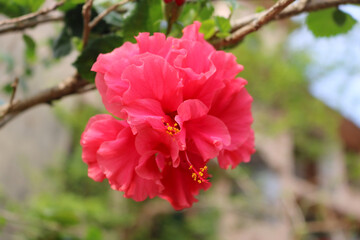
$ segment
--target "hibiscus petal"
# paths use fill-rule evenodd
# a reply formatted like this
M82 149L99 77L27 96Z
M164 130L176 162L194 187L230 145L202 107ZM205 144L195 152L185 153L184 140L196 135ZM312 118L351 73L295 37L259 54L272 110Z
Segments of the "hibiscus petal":
M100 54L97 59L95 63L93 65L91 69L91 71L93 71L104 74L110 70L110 68L114 62L114 60L117 60L122 58L127 59L128 59L135 55L139 53L139 49L137 45L129 42L125 42L122 46L113 50L112 52L104 54Z
M217 156L220 150L222 150L224 146L228 146L230 143L230 135L228 130L226 126L222 121L217 118L213 116L208 115L201 118L196 119L188 121L184 124L186 129L188 142L187 146L189 150L194 151L194 147L192 143L196 146L197 152L199 152L205 161L206 160L211 159Z
M104 75L101 73L97 73L95 79L96 86L102 98L102 101L105 107L109 112L122 119L125 119L126 117L122 111L122 98L117 94L110 88L109 88L104 79Z
M129 89L124 94L124 102L127 104L138 99L142 99L146 98L158 100L161 104L164 111L167 112L171 112L175 111L182 100L181 91L181 85L176 71L164 58L150 54L141 57L142 65L138 66L130 65L123 73L122 78L128 80L130 85Z
M163 186L159 180L149 180L139 177L135 177L132 181L124 194L124 197L133 199L136 201L143 201L148 197L151 199L158 195L158 193L162 191L164 187Z
M165 199L171 203L175 210L179 210L191 207L193 203L198 201L194 196L198 195L201 189L206 190L211 186L211 182L205 182L199 183L192 178L192 172L187 165L181 165L177 168L166 166L163 173L163 178L161 182L165 188L159 196L164 199ZM192 160L192 164L198 169L202 168L204 163L201 157L195 154L187 153ZM181 161L183 164L186 160L185 160L184 152L181 156Z
M236 62L236 58L233 54L224 52L225 51L216 51L215 53L214 51L210 58L216 69L216 72L215 72L213 77L219 79L223 81L227 80L231 80L235 78L237 74L243 70L243 66L239 64Z
M119 48L116 48L113 52L105 54L100 54L97 60L93 65L91 70L97 72L95 80L96 85L102 97L102 100L107 110L116 116L122 118L127 117L121 112L122 102L122 94L128 89L129 85L127 81L123 81L121 78L122 73L126 67L134 63L131 60L134 55L138 53L139 50L137 45L126 42L124 45Z
M142 127L141 125L146 124L151 126L155 129L161 130L165 128L162 121L166 116L162 109L160 102L156 100L150 99L138 99L128 104L124 107L124 111L128 114L128 123L132 126L135 133L139 131Z
M88 176L96 181L101 181L106 177L103 173L98 164L97 157L97 152L101 144L107 141L111 141L115 139L117 135L127 124L123 121L117 120L110 115L102 114L90 118L88 123L81 137L80 143L83 148L82 153L82 158L84 162L88 164Z
M172 42L173 38L166 38L166 36L162 33L156 33L155 32L153 36L150 36L150 34L145 32L146 33L139 33L139 34L136 38L139 48L139 53L150 53L161 56L165 59L167 57L172 47Z
M141 156L139 164L136 168L136 172L142 177L148 179L160 179L161 175L161 171L164 167L163 164L165 163L159 160L169 158L169 164L174 166L175 167L179 166L178 156L179 148L176 142L170 135L164 132L159 132L155 130L149 128L147 129L143 129L136 137L135 143L137 151ZM163 157L158 157L159 154ZM171 164L171 158L173 163Z
M150 151L143 154L142 154L139 161L139 165L135 168L136 173L141 177L145 179L151 180L155 180L160 179L162 175L161 174L160 168L157 166L156 157L157 152L155 151Z
M116 140L103 143L98 151L98 161L99 165L108 179L113 189L124 191L124 196L127 197L132 198L137 201L141 201L149 197L151 198L155 196L161 191L162 187L158 181L144 179L137 175L135 171L135 168L139 163L140 156L136 150L135 143L135 137L132 133L130 127L129 127L122 130L118 135Z
M205 104L200 101L196 99L189 99L191 100L187 100L180 104L177 110L178 115L181 122L183 122L187 121L191 119L196 119L205 116L208 112L208 108Z
M160 132L149 128L141 131L136 137L135 143L137 151L141 155L146 154L149 152L153 152L160 153L166 158L171 158L175 162L178 158L179 147L176 142L172 136L164 132Z
M221 151L218 157L219 166L224 169L226 169L230 166L231 166L233 170L239 163L244 162L249 162L252 154L255 152L254 145L254 132L251 130L250 134L245 142L235 150L229 150L223 149L225 150Z
M228 84L227 85L214 101L214 103L210 110L209 114L213 115L217 117L223 121L227 127L231 136L231 145L226 148L230 150L236 149L239 145L243 144L247 138L251 129L251 125L253 121L251 110L252 97L248 93L245 88L241 88L240 92L233 93L232 85Z
M215 51L211 45L205 42L204 43L191 41L184 41L178 41L178 48L186 50L185 54L179 54L177 58L174 61L174 66L181 72L183 76L187 76L190 81L202 81L202 82L208 78L213 75L216 70L215 66L209 60L209 56Z
M182 31L183 31L183 35L181 39L191 40L192 41L197 41L206 42L204 39L204 34L199 32L199 31L201 24L199 21L194 21L194 23L185 27Z

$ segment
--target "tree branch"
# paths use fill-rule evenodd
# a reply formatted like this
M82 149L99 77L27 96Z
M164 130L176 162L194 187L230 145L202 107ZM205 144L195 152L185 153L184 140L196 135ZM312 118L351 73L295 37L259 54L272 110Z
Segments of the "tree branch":
M83 49L87 44L90 33L91 30L89 22L90 22L91 16L91 10L93 2L93 0L87 0L85 4L84 4L82 9L83 19L83 40Z
M53 22L57 21L61 21L63 20L63 16L46 16L48 17L39 18L33 21L34 20L30 20L23 22L19 23L15 25L10 25L3 28L0 28L0 34L8 33L10 32L23 30L29 28L34 27L40 24L45 23Z
M213 42L214 47L217 48L221 48L225 46L232 45L233 45L240 41L247 35L252 32L256 31L264 25L274 19L278 13L279 13L290 4L295 1L293 0L279 0L279 1L275 3L272 7L265 11L259 14L259 16L253 19L253 20L243 27L239 29L229 36L224 39L218 40Z
M6 19L2 21L0 21L0 26L2 26L12 24L18 24L33 18L35 18L39 16L44 15L52 11L53 11L65 3L65 0L62 0L51 7L45 8L33 13L31 13L18 17L10 19Z
M82 79L77 75L76 75L67 79L63 82L53 88L47 89L42 92L23 100L10 103L4 106L0 107L0 127L4 126L8 122L20 113L37 105L45 103L51 104L53 100L57 100L69 95L73 94L86 92L90 90L95 89L95 85L90 83L87 81Z
M120 6L126 4L126 3L132 1L130 0L124 0L120 2L111 6L104 11L91 21L89 24L90 29L91 29L97 25L102 19L110 13L115 10Z

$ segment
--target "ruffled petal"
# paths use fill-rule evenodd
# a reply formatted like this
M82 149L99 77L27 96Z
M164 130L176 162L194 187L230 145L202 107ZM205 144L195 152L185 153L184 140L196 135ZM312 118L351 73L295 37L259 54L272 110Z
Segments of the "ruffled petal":
M129 81L130 87L124 94L123 98L125 104L127 104L138 99L151 99L158 100L161 104L162 107L165 112L171 112L175 111L182 100L181 91L181 85L176 70L167 63L166 60L161 57L150 54L141 57L142 65L140 66L130 65L123 73L122 78Z
M243 86L243 82L239 80L238 85L234 84L227 84L225 88L217 95L209 112L209 114L213 115L220 119L224 122L228 129L231 137L231 144L226 148L229 150L235 149L239 146L244 143L248 136L251 130L251 125L253 121L251 110L252 97L251 97ZM234 89L239 89L235 91Z
M201 118L195 119L184 123L187 135L187 150L194 152L199 152L205 161L206 160L211 159L217 156L220 150L229 145L231 140L229 132L226 126L222 121L217 118L213 116L208 115Z
M194 21L194 23L185 27L183 30L183 35L181 39L187 39L185 40L195 41L206 42L204 39L204 34L200 33L199 31L201 24L200 22L196 21Z
M224 81L228 81L234 79L238 73L239 73L243 70L243 66L239 64L236 62L236 58L233 54L224 52L225 51L216 51L211 55L210 59L214 65L216 69L216 71L213 76L215 78Z
M208 108L205 104L200 101L196 99L189 99L191 100L187 100L180 104L177 110L177 111L179 118L177 118L180 122L184 122L189 120L192 119L196 119L204 116L208 113L209 109Z
M181 155L181 165L177 168L166 166L163 172L163 178L161 182L165 188L159 196L164 199L165 199L171 203L175 210L179 210L191 207L193 203L198 201L195 197L201 189L206 190L211 186L211 182L207 182L197 183L192 176L193 172L189 168L189 167L186 163L185 157L185 153L183 151ZM200 156L191 153L187 153L189 158L191 159L194 167L195 168L199 169L204 167L204 163Z
M122 112L122 107L123 107L122 103L122 99L121 95L116 94L116 92L110 88L109 88L104 79L104 75L101 73L97 73L95 79L95 83L98 90L102 98L102 101L105 107L109 112L122 119L126 119L126 115Z
M207 160L216 157L219 151L225 146L230 145L230 136L226 125L216 117L207 115L208 110L207 106L200 101L195 99L191 99L183 102L178 109L178 114L175 118L176 121L180 123L182 130L181 132L186 131L186 135L180 135L180 143L186 141L187 147L191 151L200 153L204 160Z
M137 151L141 155L154 151L162 154L166 158L171 158L175 162L178 158L179 149L177 144L174 140L172 136L164 132L160 132L149 128L144 130L137 135L135 143Z
M149 128L141 131L136 138L135 144L138 152L142 157L141 157L139 165L136 168L136 172L142 177L148 179L160 179L162 169L164 168L164 164L167 164L176 167L179 165L179 159L178 155L179 151L179 148L176 141L168 134L164 132L159 132ZM168 162L163 162L160 160L168 159ZM161 157L156 157L161 154Z
M155 151L150 151L143 154L142 154L139 161L139 165L135 168L136 173L141 177L145 179L152 180L157 180L161 178L162 177L160 168L157 164L156 158L156 154L159 154Z
M128 89L129 85L127 81L123 81L121 77L122 73L126 67L127 67L135 62L131 61L132 57L138 54L139 50L137 45L127 42L120 47L115 49L112 53L102 54L99 55L91 70L97 72L95 80L95 84L99 91L103 102L107 110L116 116L122 118L127 117L121 112L122 102L122 94Z
M97 153L100 146L105 142L114 140L119 132L127 126L126 122L117 120L110 115L105 114L101 114L93 117L89 119L88 123L81 137L80 143L82 147L82 158L84 162L88 164L88 176L96 181L101 181L106 177L103 173L98 164Z
M230 166L231 166L233 170L239 163L244 162L249 162L252 154L255 152L254 145L254 132L251 130L250 134L245 142L235 150L229 150L223 149L225 150L221 151L218 157L219 166L224 169L226 169Z
M169 54L169 53L172 48L172 42L173 38L169 37L168 39L163 33L156 33L152 36L151 37L149 33L145 32L146 33L139 33L139 34L136 38L139 48L139 52L140 54L145 53L151 53L162 57L166 59Z
M140 156L136 150L135 143L135 137L132 133L130 127L126 127L117 136L116 140L103 143L98 151L98 162L101 169L102 169L112 188L124 192L124 196L139 201L143 201L148 197L152 198L159 194L162 188L162 186L159 181L141 178L134 170L139 163Z
M162 130L164 129L163 120L166 116L162 109L162 107L159 101L151 99L138 99L128 104L124 107L124 111L127 113L128 117L127 121L131 126L134 133L139 132L142 128L150 126L155 129Z
M95 62L92 67L91 70L92 71L105 74L107 72L109 72L110 68L114 62L115 60L122 59L129 59L133 56L139 53L139 50L138 45L130 43L131 42L126 42L120 47L113 50L112 52L104 54L100 54Z
M144 201L148 196L150 199L157 196L159 192L161 192L164 188L160 181L161 180L149 180L139 177L134 177L127 189L124 193L124 197L133 199L136 201Z

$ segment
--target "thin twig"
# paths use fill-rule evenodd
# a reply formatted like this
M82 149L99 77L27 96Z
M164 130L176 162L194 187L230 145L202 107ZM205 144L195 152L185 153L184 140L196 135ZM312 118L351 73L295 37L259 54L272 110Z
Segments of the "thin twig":
M91 29L95 27L102 19L110 13L118 8L118 7L123 5L131 1L132 0L124 0L120 2L111 6L101 13L89 23L89 28Z
M225 46L232 45L240 41L247 35L252 32L256 31L264 25L269 22L276 17L277 14L279 13L290 4L295 1L293 0L279 0L279 1L275 3L272 7L265 11L260 14L258 18L256 18L250 22L250 23L236 31L233 34L226 38L222 40L213 43L214 47L216 48L220 48Z
M52 22L61 21L63 20L63 16L46 16L46 17L35 19L37 20L31 21L30 20L28 21L22 22L18 24L14 25L9 25L3 28L0 28L0 34L8 33L11 32L16 31L20 31L29 28L34 27L40 24Z
M0 26L12 24L17 24L39 16L44 15L52 11L53 11L65 3L65 0L61 0L63 1L58 2L52 6L47 8L42 9L36 12L27 14L22 16L10 19L5 19L7 20L0 21Z
M12 92L8 106L5 112L6 115L11 109L13 105L14 99L16 94L19 81L19 79L17 76L14 80L14 81L11 85L12 89Z
M76 75L67 79L58 85L52 88L47 89L37 94L26 99L20 101L16 101L11 104L12 105L8 104L0 108L0 127L4 126L8 122L20 113L37 105L45 103L51 104L55 100L61 99L63 97L73 94L86 92L91 90L95 88L94 84L82 79L77 75Z
M89 23L91 18L91 10L93 2L93 0L87 0L85 4L84 4L82 9L83 19L83 48L87 45L90 32L91 28Z
M13 89L9 104L10 106L11 107L13 103L16 93L19 81L19 79L17 76L14 81L11 85L12 89Z

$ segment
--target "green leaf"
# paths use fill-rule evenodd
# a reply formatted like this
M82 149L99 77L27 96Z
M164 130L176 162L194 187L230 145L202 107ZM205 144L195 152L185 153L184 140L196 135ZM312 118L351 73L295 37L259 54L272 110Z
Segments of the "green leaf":
M346 21L346 14L338 9L336 9L333 13L332 18L333 16L333 19L338 26L343 26Z
M211 18L214 11L214 7L213 6L209 0L198 0L200 1L189 2L183 5L183 10L178 20L178 22L182 24L180 25L186 26L192 24L194 20L198 20L202 22L203 22Z
M202 22L201 26L199 31L204 34L204 38L207 39L211 38L215 33L216 31L216 27L215 20L213 19L209 19L207 20Z
M308 27L316 37L328 37L346 33L355 25L356 21L349 14L345 13L338 9L334 8L329 8L331 9L327 9L310 13L306 19L306 23Z
M163 18L162 8L161 4L161 0L138 0L135 4L135 8L131 11L130 15L124 20L124 24L123 29L125 41L135 41L134 36L138 35L139 32L149 32L151 33L159 31L160 23Z
M199 14L197 18L197 20L206 20L212 17L214 10L214 8L211 2L212 1L204 0L206 1L203 0L198 2L201 2L199 3L200 5Z
M85 2L85 0L73 0L69 1L66 1L63 5L58 8L60 10L66 12L80 4L84 4Z
M5 93L10 95L12 93L13 89L12 85L10 84L12 83L7 83L9 84L5 84L2 88L2 91Z
M71 52L72 48L71 36L66 28L64 28L59 36L55 40L52 47L54 57L57 58L59 58L67 55Z
M37 10L42 6L45 1L46 0L0 0L0 13L4 14L9 17L16 17L29 13L33 12Z
M108 35L106 36L100 37L89 42L89 43L85 48L77 59L73 64L77 69L80 75L85 79L89 81L93 82L95 77L95 72L91 72L90 70L92 66L96 60L98 55L101 53L106 53L111 51L115 48L120 46L123 42L123 38L113 35Z
M83 26L82 5L80 4L71 9L66 12L64 17L65 23L65 27L68 28L69 32L69 33L71 36L82 37L83 27Z
M35 62L36 60L36 44L35 42L29 35L25 34L23 35L23 39L25 43L25 52L26 60L31 63Z
M231 29L231 25L229 19L224 18L224 17L217 16L213 19L215 19L215 23L218 29L221 34L226 36L230 34L229 33Z

